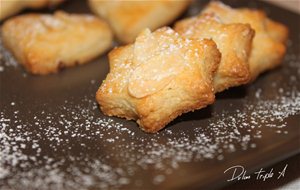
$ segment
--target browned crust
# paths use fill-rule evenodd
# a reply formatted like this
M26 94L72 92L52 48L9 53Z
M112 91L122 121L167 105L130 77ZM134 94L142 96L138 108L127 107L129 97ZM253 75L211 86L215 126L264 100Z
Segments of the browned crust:
M252 49L249 61L251 76L251 81L255 80L260 74L266 71L273 69L281 64L285 54L286 50L286 42L288 38L288 28L282 24L274 21L267 17L266 12L259 10L255 10L244 8L238 9L234 9L219 2L211 2L203 11L203 13L208 13L217 15L221 21L227 24L232 23L243 23L250 24L255 31L255 36L253 40Z
M250 72L248 60L250 54L252 42L254 35L254 30L252 30L249 24L224 24L218 21L219 19L212 14L203 14L196 17L185 19L180 21L175 24L175 30L185 37L192 38L201 39L206 38L214 40L217 44L218 48L221 52L222 56L221 62L214 79L214 86L216 92L220 92L230 87L237 86L248 83L250 79Z

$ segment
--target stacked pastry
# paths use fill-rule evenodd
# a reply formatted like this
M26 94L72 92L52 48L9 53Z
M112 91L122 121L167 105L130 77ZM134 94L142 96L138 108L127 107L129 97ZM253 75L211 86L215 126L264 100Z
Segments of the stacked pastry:
M255 36L253 40L252 47L253 45L251 54L249 58L249 63L251 78L252 81L260 74L277 66L280 64L283 58L286 51L286 43L288 36L288 29L283 25L268 18L264 12L260 10L252 10L244 8L238 9L233 9L221 3L213 2L208 5L206 9L204 9L203 13L208 13L216 15L220 20L223 24L238 23L246 23L250 24L255 31Z
M172 120L183 113L200 109L214 102L216 92L220 92L230 87L242 85L254 79L261 73L279 65L286 51L285 43L288 35L287 28L283 25L268 19L263 11L244 9L233 9L219 2L211 2L200 15L180 21L175 24L174 30L170 28L162 28L152 32L146 30L139 34L134 43L126 46L115 48L109 55L110 71L97 92L96 97L104 114L111 116L117 116L136 121L144 131L154 133L165 127Z

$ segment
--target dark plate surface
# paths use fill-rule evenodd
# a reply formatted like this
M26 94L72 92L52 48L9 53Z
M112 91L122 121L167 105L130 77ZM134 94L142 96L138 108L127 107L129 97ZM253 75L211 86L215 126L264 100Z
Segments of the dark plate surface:
M1 46L0 82L0 185L1 189L99 189L103 188L118 189L129 189L212 188L224 186L230 177L228 173L224 174L224 170L235 165L242 165L250 173L300 152L300 132L299 128L300 116L300 63L299 46L300 42L299 15L258 1L225 1L233 6L257 7L266 10L270 17L287 25L290 30L290 36L288 52L282 67L262 75L251 85L231 89L218 95L215 104L199 111L188 113L178 118L159 134L144 134L134 122L104 116L100 111L95 101L95 92L108 72L108 63L105 55L88 64L65 70L56 75L42 76L33 76L26 73ZM89 12L86 1L73 1L65 2L60 8L72 12ZM201 1L193 4L185 16L196 14L202 9L205 3Z

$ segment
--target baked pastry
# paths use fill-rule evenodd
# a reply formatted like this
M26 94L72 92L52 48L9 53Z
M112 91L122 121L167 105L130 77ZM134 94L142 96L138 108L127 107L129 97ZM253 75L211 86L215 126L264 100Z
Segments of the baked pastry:
M214 84L215 92L220 92L230 87L237 86L248 83L250 79L250 73L248 60L251 50L252 41L254 36L254 30L252 30L249 24L223 24L217 17L212 14L203 14L198 16L182 20L176 23L174 28L177 32L185 37L195 39L201 39L205 38L212 39L217 45L222 55L221 61L218 69L214 77Z
M202 108L214 102L213 76L219 64L221 54L212 40L207 40L189 39L183 38L172 29L165 27L151 33L149 29L144 30L137 38L134 44L132 44L114 49L109 54L110 71L97 92L96 98L103 113L109 116L116 116L125 118L129 120L136 120L139 125L144 131L152 133L156 132L163 128L171 121L181 114Z
M59 11L53 15L39 14L28 14L15 17L5 22L2 28L2 36L4 44L14 55L21 64L25 66L28 71L34 74L45 74L57 72L60 68L72 66L76 64L82 64L98 56L109 48L112 42L112 34L107 24L103 21L93 16L83 15L69 14Z
M26 8L31 8L36 9L45 7L50 6L54 6L60 3L65 0L0 0L1 8L0 17L0 21L4 19L17 13Z
M227 24L232 23L246 23L250 24L255 31L255 36L253 42L251 55L249 60L251 76L253 81L258 75L279 65L280 65L286 51L286 47L285 43L288 37L288 31L287 27L283 25L268 18L264 12L259 10L253 10L245 8L238 9L234 9L220 2L211 2L203 11L203 13L212 13L219 17L222 22Z
M178 1L170 0L140 1L136 1L114 0L109 1L89 0L89 4L94 13L107 20L111 26L116 36L119 40L124 43L129 43L133 42L136 37L143 29L148 28L152 30L168 24L175 20L183 11L187 8L191 1L189 0L182 0Z

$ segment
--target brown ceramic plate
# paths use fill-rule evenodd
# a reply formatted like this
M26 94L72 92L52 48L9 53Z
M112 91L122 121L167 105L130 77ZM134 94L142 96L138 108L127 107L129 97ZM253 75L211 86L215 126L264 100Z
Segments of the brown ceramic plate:
M181 116L171 123L167 128L156 134L144 134L134 122L103 116L95 101L95 92L108 72L108 64L106 54L86 65L67 69L55 75L43 76L33 76L27 73L17 64L6 50L1 47L0 84L0 123L0 189L128 189L215 188L225 186L232 175L223 171L232 166L241 165L247 170L247 175L263 167L270 165L300 152L299 145L300 98L299 15L259 1L226 1L234 7L255 7L266 10L270 17L287 25L291 31L287 56L282 66L261 76L251 85L231 89L218 95L215 104L207 108ZM71 12L90 13L85 1L73 0L65 3L60 8ZM202 1L194 3L184 17L198 13L206 3Z

